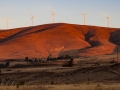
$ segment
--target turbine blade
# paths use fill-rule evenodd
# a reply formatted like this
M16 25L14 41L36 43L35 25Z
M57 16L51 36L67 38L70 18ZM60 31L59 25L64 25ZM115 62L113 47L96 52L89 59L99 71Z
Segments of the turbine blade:
M37 16L32 16L32 18L35 18Z
M105 16L108 18L110 18L114 16L109 16L109 15L105 13Z
M54 15L59 15L55 13L54 13Z
M53 17L53 15L50 16Z
M87 12L85 13L81 13L79 14L85 15L89 13Z
M53 9L52 12L53 13L54 13Z
M33 17L33 15L31 13L30 15Z
M111 18L114 16L109 16Z
M88 14L88 12L84 13L87 14Z
M83 15L85 14L81 13L79 13Z
M3 18L6 20L10 20L10 18Z
M108 14L104 13L104 15L108 17Z

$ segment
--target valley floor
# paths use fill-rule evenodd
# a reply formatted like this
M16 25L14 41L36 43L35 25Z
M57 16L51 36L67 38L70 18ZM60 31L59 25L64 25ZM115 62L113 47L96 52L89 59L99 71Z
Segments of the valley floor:
M45 88L43 89L38 89L41 90L63 90L64 87L64 90L120 90L117 88L120 88L120 64L115 62L116 60L116 55L104 55L106 56L90 57L83 57L75 58L73 67L63 67L63 63L64 65L67 61L68 60L49 61L50 62L40 63L34 64L34 65L29 62L23 61L10 61L10 65L9 68L6 68L2 69L2 71L0 75L0 78L2 82L0 88L0 90L16 90L16 85L19 84L24 83L24 85L19 87L20 88L19 90L30 90L28 89L21 89L22 88ZM7 86L8 84L3 82L8 80L9 81L13 81L13 83L11 86ZM32 90L36 90L34 89L29 89Z
M91 83L93 84L89 83L91 84L76 84L62 85L25 85L21 86L18 88L15 86L0 86L0 90L119 90L120 88L120 84L103 84L105 85L101 84L96 84L98 83L95 84Z

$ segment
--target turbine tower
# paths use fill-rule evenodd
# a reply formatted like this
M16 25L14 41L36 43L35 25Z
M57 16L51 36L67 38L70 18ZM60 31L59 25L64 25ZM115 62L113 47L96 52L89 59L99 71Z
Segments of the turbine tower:
M109 15L105 14L107 18L108 28L110 25L110 18L113 16L107 16Z
M84 25L86 25L86 15L89 13L87 12L85 13L81 13L84 17Z
M54 24L54 16L56 15L52 9L52 21Z
M30 15L31 15L32 27L34 24L34 19L36 17L31 14Z
M8 29L8 21L11 19L9 18L5 18L6 22L6 29Z

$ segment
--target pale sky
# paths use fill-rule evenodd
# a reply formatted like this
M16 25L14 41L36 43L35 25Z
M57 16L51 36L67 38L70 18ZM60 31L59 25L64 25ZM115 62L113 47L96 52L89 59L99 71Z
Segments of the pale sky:
M30 13L37 17L35 18L34 19L34 25L40 25L45 24L52 23L52 19L51 15L53 9L56 14L57 14L55 17L55 23L63 22L64 23L80 24L84 24L83 15L79 14L88 12L86 19L86 25L93 25L98 26L107 27L107 20L105 14L105 13L113 17L111 18L110 19L110 27L120 28L120 0L0 0L0 29L6 29L6 20L5 22L4 18L10 18L9 23L9 28L15 28L31 26L32 25Z

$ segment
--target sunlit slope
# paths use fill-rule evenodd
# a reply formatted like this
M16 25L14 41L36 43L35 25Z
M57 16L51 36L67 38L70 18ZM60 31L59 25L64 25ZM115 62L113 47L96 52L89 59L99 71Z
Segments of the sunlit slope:
M115 28L109 28L92 26L76 25L72 24L56 23L54 24L48 24L30 27L26 27L22 28L0 31L0 58L6 58L4 59L13 58L24 58L27 56L31 58L39 58L51 56L70 55L85 55L89 56L107 54L113 53L116 46L116 44L120 44L120 40L118 32L119 33L120 33L119 29Z

